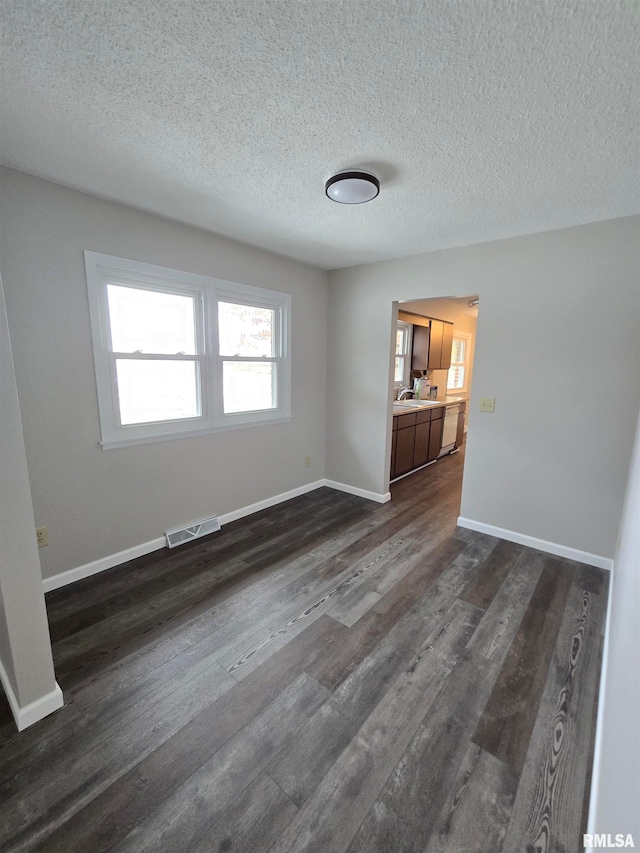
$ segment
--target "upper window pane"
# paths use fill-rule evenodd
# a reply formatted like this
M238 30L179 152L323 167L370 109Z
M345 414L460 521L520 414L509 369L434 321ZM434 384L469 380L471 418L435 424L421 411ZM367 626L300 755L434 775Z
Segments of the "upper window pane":
M139 350L146 353L167 354L184 353L190 355L196 354L195 313L195 298L188 295L180 295L125 286L109 284L107 288L112 346L114 352L134 352Z
M465 360L465 355L466 341L462 339L454 338L452 346L452 357L451 359L452 363L463 363Z
M221 356L271 357L275 355L274 346L275 311L271 309L242 304L219 301L218 306L219 330L219 352Z

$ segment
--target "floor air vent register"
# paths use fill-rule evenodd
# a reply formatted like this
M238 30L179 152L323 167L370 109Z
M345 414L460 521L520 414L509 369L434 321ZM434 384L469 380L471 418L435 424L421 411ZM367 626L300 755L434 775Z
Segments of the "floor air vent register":
M220 530L221 526L216 516L192 523L188 526L164 532L165 534L168 548L173 548L177 546Z

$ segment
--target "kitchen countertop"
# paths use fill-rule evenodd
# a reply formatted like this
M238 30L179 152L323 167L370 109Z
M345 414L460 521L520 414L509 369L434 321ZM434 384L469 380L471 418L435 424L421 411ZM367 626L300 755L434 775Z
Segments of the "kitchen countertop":
M466 398L458 396L451 396L449 395L445 398L440 398L433 400L423 400L415 401L417 403L413 406L407 405L398 406L394 401L393 410L393 417L408 413L414 413L429 408L443 407L448 405L455 404L462 402L467 402ZM411 403L413 401L409 400L404 402Z
M393 413L394 417L402 414L419 412L420 411L431 408L445 407L447 403L443 400L435 400L431 401L424 400L420 401L416 401L416 405L408 406L410 405L403 406L393 405Z

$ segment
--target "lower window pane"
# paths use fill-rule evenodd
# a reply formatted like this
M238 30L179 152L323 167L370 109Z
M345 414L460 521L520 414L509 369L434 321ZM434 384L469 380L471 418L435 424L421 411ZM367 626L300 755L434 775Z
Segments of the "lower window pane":
M394 382L402 382L404 378L404 357L395 356L395 361Z
M180 361L117 359L116 364L121 423L125 425L191 418L200 416L198 397L198 370L196 362Z
M277 407L275 388L275 366L273 362L232 362L224 361L223 366L223 402L225 414L273 409Z
M460 365L453 366L449 369L448 376L447 387L450 389L459 389L464 387L464 366Z

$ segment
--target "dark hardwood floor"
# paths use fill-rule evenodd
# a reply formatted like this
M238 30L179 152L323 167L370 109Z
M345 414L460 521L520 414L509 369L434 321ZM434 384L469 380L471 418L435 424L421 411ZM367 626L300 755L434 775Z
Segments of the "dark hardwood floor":
M462 470L462 452L394 484L392 501L382 506L325 488L228 525L218 534L172 551L157 552L46 596L58 680L66 695L63 709L19 735L15 732L5 700L0 705L0 848L4 851L234 851L388 853L581 851L589 789L608 582L605 572L456 527Z

